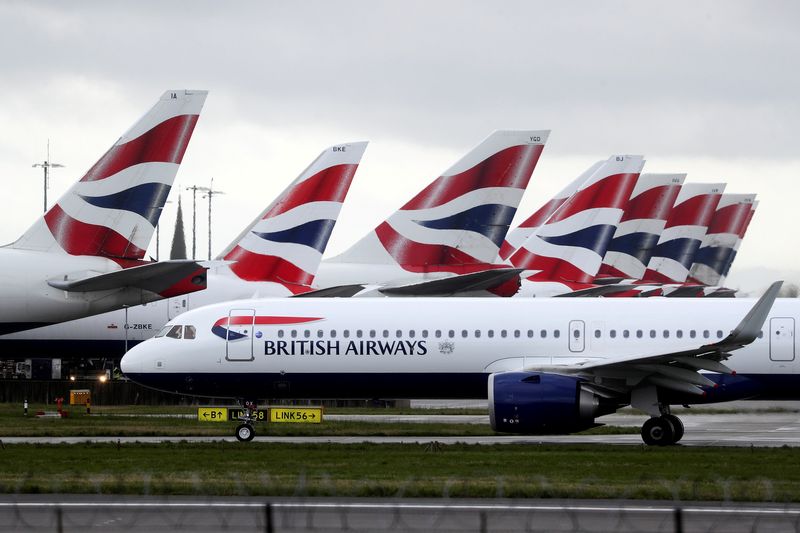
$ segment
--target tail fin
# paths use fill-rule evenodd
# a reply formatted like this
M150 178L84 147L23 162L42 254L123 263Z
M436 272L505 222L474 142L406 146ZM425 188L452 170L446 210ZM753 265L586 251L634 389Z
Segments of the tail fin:
M712 286L719 285L722 280L726 266L732 262L732 256L735 252L735 248L743 228L750 217L756 194L723 194L700 247L697 252L689 274L689 282Z
M143 258L187 147L207 95L207 91L172 90L164 93L155 105L118 140L83 177L66 192L51 209L18 240L12 244L12 248L82 255L100 256L114 259L137 260Z
M442 272L465 273L483 268L494 261L547 139L550 131L498 131L492 134L391 216L344 253L330 260L330 262L398 265L408 272Z
M642 280L661 283L685 283L695 254L700 245L710 223L725 187L725 183L691 183L683 185L669 216L663 232L654 251Z
M506 260L521 246L523 242L541 226L546 222L548 218L570 198L587 179L603 165L606 161L598 161L574 180L570 183L548 202L541 207L515 229L509 232L507 237L501 247L499 255L502 260Z
M619 277L631 279L641 279L645 272L647 266L686 176L686 174L642 174L625 208L624 214L616 230L603 259L603 263L598 273L598 277Z
M750 212L740 229L737 240L732 253L723 268L723 275L719 282L719 286L723 284L729 273L733 263L754 215L759 203L757 200L752 203Z
M635 186L644 163L643 156L618 155L610 158L580 187L578 191L553 214L510 258L512 264L518 268L538 271L528 278L533 281L544 281L590 283L597 273L604 255L625 207Z
M311 285L357 168L367 145L367 141L332 146L325 150L287 187L221 255L225 260L234 261L229 270L236 276L247 281L279 282L294 292L302 292Z

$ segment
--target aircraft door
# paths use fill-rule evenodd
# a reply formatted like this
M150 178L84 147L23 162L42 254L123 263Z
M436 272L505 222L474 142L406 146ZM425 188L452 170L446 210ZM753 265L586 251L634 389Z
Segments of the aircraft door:
M168 305L168 319L171 320L184 312L188 311L188 297L185 295L169 298Z
M250 361L254 360L253 350L254 334L255 310L251 309L233 309L229 311L228 321L226 326L226 359L230 361Z
M584 321L578 320L574 320L569 322L569 350L572 352L582 352L585 347L585 325Z
M773 361L793 361L795 358L795 346L794 331L795 329L794 318L788 317L776 317L770 319L769 333L770 335L769 342L770 359Z

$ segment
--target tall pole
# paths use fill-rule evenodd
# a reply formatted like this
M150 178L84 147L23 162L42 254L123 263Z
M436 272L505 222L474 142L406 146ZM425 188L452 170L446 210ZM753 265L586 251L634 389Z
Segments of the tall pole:
M208 197L208 260L211 260L212 230L212 199L214 195L224 194L224 192L213 189L213 178L212 176L210 187L206 189L206 194L203 198Z
M192 259L196 259L196 195L197 191L206 191L210 190L209 188L195 185L186 188L186 190L190 190L193 192L192 213Z
M47 193L49 181L49 168L63 168L64 165L50 162L49 141L48 138L47 145L47 157L43 163L37 163L32 165L33 168L38 167L43 168L43 172L44 176L43 184L44 212L48 211L47 210Z

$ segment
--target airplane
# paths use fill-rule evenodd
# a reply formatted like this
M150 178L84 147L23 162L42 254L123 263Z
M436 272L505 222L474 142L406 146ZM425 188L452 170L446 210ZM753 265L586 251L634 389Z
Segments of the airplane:
M131 347L152 336L169 320L190 309L204 305L238 298L291 296L311 291L313 279L357 168L367 145L366 141L334 145L325 149L220 255L208 274L208 288L201 292L173 297L156 302L44 327L0 336L0 349L4 353L31 357L50 356L57 353L63 358L119 358Z
M644 163L643 156L615 155L600 165L576 191L540 227L536 229L508 259L513 266L525 270L525 277L517 297L553 296L591 287L613 235L623 215L623 211L638 180Z
M94 166L15 242L0 248L0 291L3 301L0 311L0 334L29 329L200 290L206 287L205 268L195 261L168 261L157 263L144 261L145 252L187 147L207 95L207 91L170 90L106 152Z
M315 283L321 289L359 284L380 295L394 294L406 295L455 294L486 288L499 295L511 295L518 289L518 270L495 262L500 247L549 135L549 131L495 131L392 215L343 253L322 262Z
M759 203L756 199L752 204L750 212L740 229L737 240L734 246L733 251L723 267L722 278L719 284L723 284L729 273L736 256L740 248L745 235L754 215Z
M672 405L702 404L743 399L797 399L800 388L800 358L796 358L795 325L800 319L800 302L795 299L775 300L782 282L773 283L760 299L657 299L459 298L268 299L225 302L190 311L167 323L155 337L138 345L123 357L120 368L129 379L151 388L182 395L236 399L246 409L235 434L240 441L253 439L257 399L346 398L409 398L488 399L491 425L494 431L529 434L577 432L597 425L594 419L628 405L651 415L642 428L642 439L649 445L673 445L683 437L683 423L670 411Z

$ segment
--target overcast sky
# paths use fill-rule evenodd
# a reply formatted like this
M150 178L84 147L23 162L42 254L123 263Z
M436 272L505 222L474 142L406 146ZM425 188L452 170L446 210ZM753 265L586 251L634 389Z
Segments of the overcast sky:
M645 154L649 172L687 172L691 181L728 181L728 192L756 192L761 203L732 274L732 283L766 266L779 273L800 270L797 194L800 175L800 31L800 3L794 2L362 2L190 2L3 2L0 6L0 46L3 52L0 98L0 163L6 200L0 242L13 242L42 212L41 170L30 166L44 159L48 137L53 161L67 166L53 171L50 199L54 201L168 88L207 89L211 92L178 176L180 186L213 184L226 193L215 201L212 251L216 255L327 145L364 139L370 142L326 255L342 251L495 129L553 129L515 222L520 221L594 161L616 153ZM170 203L162 221L162 254L167 252L176 208ZM207 252L206 206L198 215L199 256ZM183 193L184 207L190 209L188 193Z

